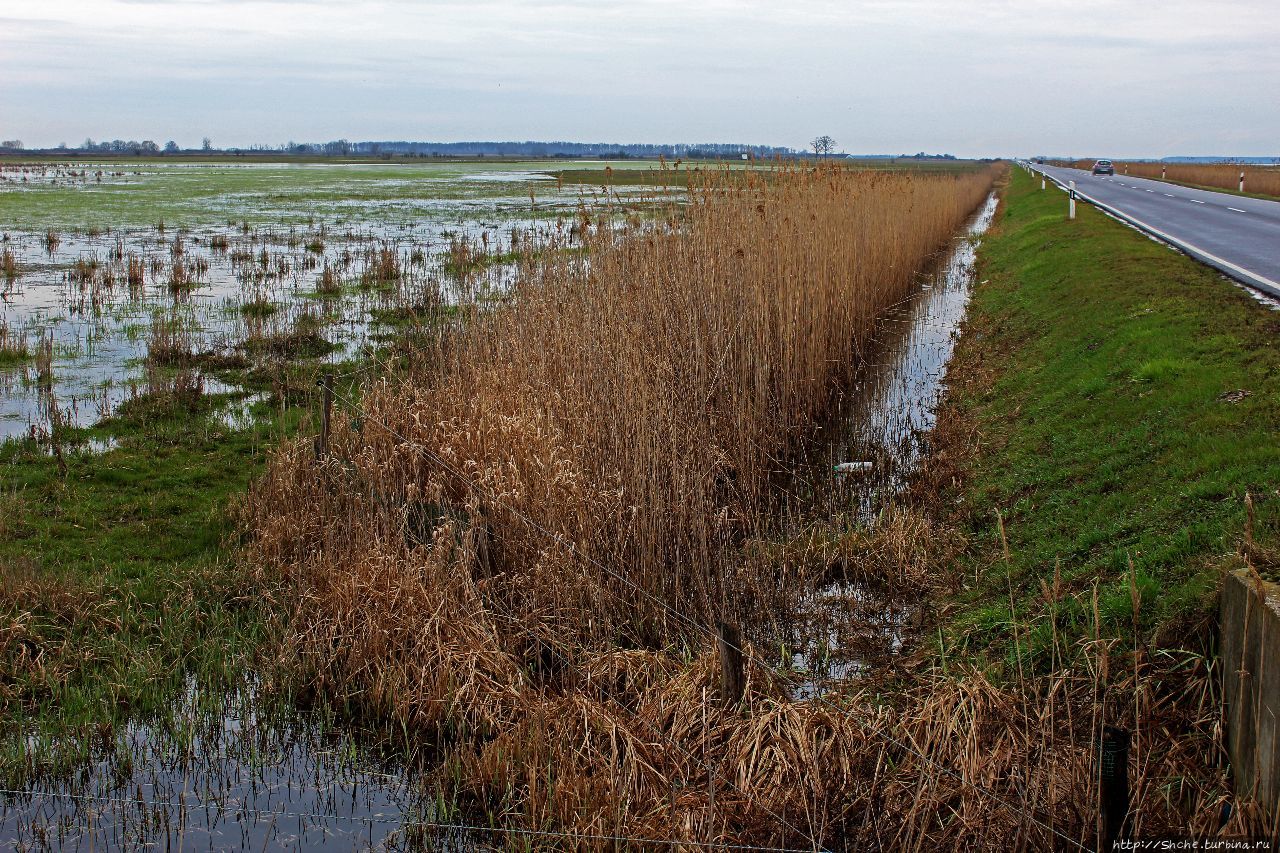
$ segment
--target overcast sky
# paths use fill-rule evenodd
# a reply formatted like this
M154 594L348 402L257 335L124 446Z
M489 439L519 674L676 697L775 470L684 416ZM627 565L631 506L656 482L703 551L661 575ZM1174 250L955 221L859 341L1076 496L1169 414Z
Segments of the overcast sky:
M803 147L814 135L829 134L850 153L950 152L965 156L1048 153L1125 157L1179 154L1280 155L1280 11L1275 0L814 0L806 3L747 0L524 0L457 2L394 0L0 0L0 139L21 138L29 147L104 138L176 140L185 148L208 134L219 147L295 141L524 139L633 142L748 142Z

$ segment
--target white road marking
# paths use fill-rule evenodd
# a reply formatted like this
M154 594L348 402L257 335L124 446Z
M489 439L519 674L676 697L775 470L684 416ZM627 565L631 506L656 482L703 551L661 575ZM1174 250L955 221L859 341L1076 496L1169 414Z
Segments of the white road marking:
M1232 207L1227 207L1227 209L1232 211L1244 213L1246 212L1245 210Z
M1146 192L1150 193L1154 193L1156 191L1149 189L1147 189Z
M1210 253L1193 244L1175 237L1115 208L1091 198L1086 194L1080 193L1081 197L1120 219L1131 223L1174 246L1194 253L1203 259L1207 259L1220 268L1224 268L1235 272L1252 282L1262 285L1261 289L1270 294L1280 294L1280 282L1267 278Z
M1165 196L1170 198L1174 198L1175 196L1171 194L1165 193L1163 194Z
M1205 204L1205 202L1199 200L1191 199L1189 200L1193 203L1201 204Z

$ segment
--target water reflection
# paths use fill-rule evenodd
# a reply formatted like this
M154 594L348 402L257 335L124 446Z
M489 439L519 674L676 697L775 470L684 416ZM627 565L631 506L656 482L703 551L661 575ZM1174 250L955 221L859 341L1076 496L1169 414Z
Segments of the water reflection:
M938 404L945 390L944 377L964 318L973 283L978 240L992 222L998 199L992 194L957 243L909 300L881 317L867 359L860 365L838 418L801 468L783 517L843 518L856 527L871 529L881 522L881 515L921 461L926 436L936 422ZM904 630L918 618L915 602L903 598L899 592L841 578L814 591L801 606L802 617L788 627L788 656L781 662L803 675L795 694L804 697L827 691L833 684L865 673L868 661L892 658L902 647Z

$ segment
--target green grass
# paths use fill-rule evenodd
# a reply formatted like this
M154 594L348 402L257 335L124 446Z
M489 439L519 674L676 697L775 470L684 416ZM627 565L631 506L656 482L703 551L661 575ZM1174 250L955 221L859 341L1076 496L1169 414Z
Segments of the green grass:
M248 317L263 318L273 315L279 310L280 305L267 299L260 298L244 302L239 306L239 311L244 315Z
M244 405L244 394L195 395L147 394L123 403L113 417L93 427L60 431L65 472L47 446L26 439L0 445L0 653L38 657L42 665L30 668L15 656L0 662L0 781L10 782L75 766L89 755L95 732L108 731L129 719L148 719L164 727L171 703L192 677L211 697L242 682L265 639L270 612L251 580L252 569L237 562L232 504L262 470L267 454L282 438L304 429L319 397L314 385L320 371L348 368L301 361L268 382L237 373L238 382L276 389L272 399L252 404L257 419L246 429L231 428L219 414L230 404ZM105 452L93 452L91 441L113 443ZM22 748L27 735L37 738L40 748Z
M1056 608L1058 633L1074 641L1088 631L1095 583L1105 632L1126 637L1133 631L1132 588L1139 592L1138 632L1177 643L1212 610L1221 567L1231 560L1244 527L1246 491L1258 500L1263 535L1276 535L1280 478L1280 349L1280 317L1216 273L1083 205L1075 222L1066 220L1064 197L1015 168L1002 216L980 250L979 281L949 378L953 415L977 427L981 447L969 464L958 516L972 543L959 574L968 578L952 614L952 641L958 648L1007 656L1013 635L1009 596L1035 654L1044 650L1053 636L1048 614ZM1042 584L1052 585L1056 566L1068 595L1055 608L1044 595ZM997 511L1007 528L1010 561L1005 564L997 527Z
M13 368L23 364L34 360L34 354L30 349L25 347L20 348L16 347L0 349L0 369L9 368Z
M508 252L478 253L470 256L467 260L460 262L454 260L450 253L442 253L443 261L441 267L442 271L447 275L460 278L495 265L512 264L520 262L525 256L525 252L517 251Z
M220 606L217 598L192 600L191 590L218 585L216 579L231 572L223 550L232 529L225 509L231 497L242 492L276 438L276 426L237 432L220 423L212 412L226 396L182 402L166 397L142 397L122 406L119 416L89 430L67 430L64 439L65 475L47 450L28 440L0 445L0 478L4 484L5 534L0 540L0 565L26 569L33 575L110 603L107 625L90 628L52 612L37 616L49 653L70 639L74 656L86 662L59 684L16 683L18 700L1 706L0 733L37 722L59 731L115 719L117 713L156 702L191 669L225 668L242 650L236 638L252 639L254 619ZM96 454L81 443L88 438L117 442L115 448ZM21 699L45 697L36 707Z

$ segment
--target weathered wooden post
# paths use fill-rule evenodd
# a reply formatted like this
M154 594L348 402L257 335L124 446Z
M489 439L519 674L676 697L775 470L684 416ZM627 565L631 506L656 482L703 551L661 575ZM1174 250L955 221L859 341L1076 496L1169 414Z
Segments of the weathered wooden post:
M1280 587L1261 577L1252 566L1229 573L1224 580L1220 598L1219 635L1223 676L1223 699L1228 751L1235 791L1256 801L1278 827L1274 816L1280 812L1280 729L1274 723L1280 716L1280 668L1275 665L1280 647ZM1253 538L1254 514L1251 495L1246 501L1245 538L1247 547Z
M320 434L316 439L315 447L317 460L323 459L327 453L327 447L330 429L330 422L333 397L333 373L325 373L321 379L317 381L317 385L323 389L323 398L322 421Z
M719 656L721 667L721 699L726 705L735 706L741 701L744 691L744 677L741 632L737 627L724 622L718 622L717 627Z
M1129 809L1128 757L1130 738L1129 731L1117 727L1105 726L1100 749L1100 761L1101 805L1104 833L1103 851L1112 851L1116 840L1127 837L1127 820Z

